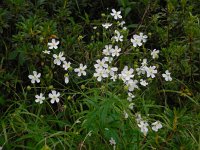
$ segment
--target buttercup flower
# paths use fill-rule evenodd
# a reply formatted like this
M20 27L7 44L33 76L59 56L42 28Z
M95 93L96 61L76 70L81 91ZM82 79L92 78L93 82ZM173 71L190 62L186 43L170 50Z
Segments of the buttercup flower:
M170 75L171 73L167 70L164 72L166 73L161 75L165 78L166 81L172 81L172 79Z
M113 25L110 23L105 23L101 25L106 29L107 29Z
M51 98L51 101L50 101L52 104L56 102L55 101L58 103L60 99L59 100L60 94L61 93L54 91L56 90L52 90L52 93L49 93L49 98Z
M112 17L113 16L115 20L121 19L122 18L121 13L121 11L117 11L114 9L112 9L112 13L110 13Z
M62 52L60 52L59 55L55 54L53 54L53 56L55 59L54 60L54 64L59 65L61 65L61 62L65 60L65 57L63 57L64 53Z
M85 69L87 68L86 64L85 66L83 66L82 62L79 67L79 68L74 69L74 71L78 73L78 76L81 76L83 73L84 77L86 74Z
M155 121L157 122L152 123L152 130L156 132L159 131L157 130L162 128L162 123L161 125L160 121Z
M57 44L58 46L59 42L58 40L57 43L55 39L52 39L51 43L48 43L49 49L57 49L58 48Z
M45 99L45 96L44 98L43 93L40 93L40 95L35 95L35 99L36 97L35 102L38 103L42 104Z
M39 77L40 78L41 77L41 73L37 73L36 71L33 71L33 75L29 75L28 78L31 79L31 83L35 84L34 83L36 82L39 83L40 81Z

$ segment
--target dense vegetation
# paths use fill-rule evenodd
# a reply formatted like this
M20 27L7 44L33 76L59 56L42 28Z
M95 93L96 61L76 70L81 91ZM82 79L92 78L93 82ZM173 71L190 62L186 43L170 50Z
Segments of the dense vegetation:
M58 150L62 149L97 150L114 149L118 150L149 149L166 149L195 150L200 149L200 32L200 0L84 0L2 0L0 4L0 105L0 150L25 149ZM113 59L112 66L113 74L108 75L99 68L98 59L106 62L104 55L112 55ZM57 59L63 53L60 59L65 59L66 62L71 62L71 66L64 69ZM34 70L41 74L39 82L30 80ZM121 11L122 18L113 18L112 10ZM106 54L105 45L112 45L115 49ZM87 68L83 68L81 76L77 74L80 70L79 64L87 65ZM37 101L40 93L44 94L46 100ZM156 66L155 78L150 70L151 66ZM136 70L144 66L145 72L140 74ZM51 47L54 40L58 43L58 48ZM59 92L58 97L52 101L55 92ZM102 27L106 23L111 23L110 27ZM147 58L147 65L141 66L144 62ZM120 76L115 80L114 73ZM153 128L155 122L160 125ZM140 41L141 46L134 43ZM101 71L102 79L98 78ZM172 74L166 74L166 69ZM121 49L115 48L117 44ZM107 66L103 63L105 71ZM125 24L119 24L124 20ZM126 78L135 79L130 81ZM51 54L47 54L48 49Z

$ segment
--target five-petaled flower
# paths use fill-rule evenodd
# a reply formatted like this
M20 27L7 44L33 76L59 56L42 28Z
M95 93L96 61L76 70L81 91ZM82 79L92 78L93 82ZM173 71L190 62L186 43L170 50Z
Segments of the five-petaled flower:
M167 70L164 72L166 73L161 75L165 78L166 81L172 81L172 79L170 75L171 73Z
M52 100L50 101L52 104L55 103L55 101L58 103L60 99L59 100L60 94L60 93L55 91L55 90L50 91L53 93L49 93L49 98Z
M106 29L107 29L113 25L110 23L105 23L101 25Z
M152 130L156 132L159 131L157 130L162 128L162 123L161 125L160 121L155 121L157 122L152 123Z
M158 57L159 50L154 49L151 53L153 59L159 58Z
M61 62L65 60L65 57L63 57L64 53L62 52L61 52L57 55L58 54L53 54L53 56L55 59L54 60L54 64L61 65Z
M35 84L34 83L36 82L39 83L40 81L39 77L40 78L41 77L41 73L37 73L36 71L33 71L33 75L29 75L28 78L31 79L31 83Z
M42 104L45 99L45 97L43 95L45 94L41 93L39 94L41 95L35 95L35 99L36 97L35 102L38 103Z
M114 9L112 9L112 13L110 13L112 17L113 16L115 20L121 19L122 18L121 13L121 11L117 11Z
M51 43L48 43L49 49L57 49L59 47L57 46L59 43L59 41L57 41L54 39L52 39Z
M86 75L86 71L84 70L88 67L85 65L83 66L82 62L79 67L80 68L75 68L74 71L78 73L78 76L81 76L83 74L85 77Z

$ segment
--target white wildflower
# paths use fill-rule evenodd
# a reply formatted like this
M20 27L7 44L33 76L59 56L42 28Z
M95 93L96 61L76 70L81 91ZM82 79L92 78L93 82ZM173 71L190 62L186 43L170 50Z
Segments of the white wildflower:
M63 57L64 53L62 52L61 52L57 55L58 54L53 54L54 60L54 64L59 65L61 65L61 62L65 60L65 57Z
M61 42L54 40L56 39L52 39L51 43L48 43L49 49L57 49L59 47L57 45Z
M86 66L87 65L83 66L82 62L79 67L80 68L75 68L74 71L78 73L78 76L81 76L83 74L85 77L86 75L86 71L84 70L88 67Z
M55 91L56 90L52 90L50 94L49 92L49 97L51 100L52 105L54 102L55 104L55 100L57 103L60 101L59 96L60 98L60 93Z
M37 73L36 71L33 71L33 75L29 75L28 78L31 79L31 83L35 84L34 83L36 82L39 83L40 81L39 77L40 78L41 77L41 73Z
M35 99L36 97L35 102L38 103L42 104L45 99L45 97L43 95L45 94L41 93L39 94L41 95L35 95Z
M157 130L162 128L162 123L161 125L160 121L155 121L157 122L152 123L152 130L156 132L159 131Z
M170 75L171 73L167 70L164 72L166 73L161 75L165 78L166 81L172 81L172 79Z
M117 11L114 9L112 9L111 17L112 15L116 21L117 20L122 18L121 13L121 11Z

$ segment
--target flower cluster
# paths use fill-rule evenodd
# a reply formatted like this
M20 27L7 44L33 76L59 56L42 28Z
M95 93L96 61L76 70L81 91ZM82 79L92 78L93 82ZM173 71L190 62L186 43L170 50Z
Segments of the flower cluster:
M106 29L111 28L115 30L110 37L110 41L105 46L102 51L102 57L99 59L97 59L94 65L94 70L93 76L98 82L102 82L106 79L114 82L118 80L120 85L122 83L126 90L127 99L128 103L128 109L133 110L135 105L133 101L137 95L135 91L139 90L148 86L152 79L156 78L158 71L159 65L154 63L159 56L160 51L155 49L148 54L151 56L150 61L146 58L135 60L138 63L137 68L129 65L125 65L118 69L115 61L119 59L120 56L124 54L123 44L125 39L125 35L122 30L126 30L128 29L124 26L125 22L123 21L117 21L122 19L121 12L114 9L113 8L110 14L114 18L115 22L113 23L102 23L102 27ZM79 67L72 68L73 64L66 59L63 52L61 52L52 54L53 62L54 65L59 66L66 72L64 75L64 81L66 85L70 82L70 78L69 71L73 70L77 75L79 77L88 75L86 71L87 66L80 62ZM133 45L132 49L135 49L135 47L139 47L146 43L148 36L141 32L139 34L135 34L128 42ZM142 133L146 136L148 132L149 125L147 121L142 119L140 114L136 114L136 121ZM48 95L51 104L57 103L60 101L61 93L56 91L57 90L52 90ZM53 38L48 44L48 50L44 50L43 53L50 55L53 49L57 49L60 42ZM29 75L28 77L31 81L31 84L40 83L41 73L37 73L37 71L33 71L33 75ZM39 95L35 95L35 102L42 104L45 99L44 93L40 93ZM163 127L159 121L155 121L157 122L152 123L152 130L156 132ZM171 74L167 69L161 76L167 81L172 81ZM128 111L124 110L123 113L125 120L129 117ZM115 147L116 143L112 137L109 142ZM118 29L114 29L116 24L117 24ZM98 27L92 27L95 29Z
M55 65L61 66L61 63L64 71L68 71L72 68L71 66L71 62L67 62L65 57L64 56L64 52L59 52L59 54L53 54L52 57L54 59L53 62ZM52 49L57 49L60 42L55 39L53 39L47 44L49 50L47 50L43 51L44 54L50 54ZM50 101L53 105L56 101L57 104L60 100L60 92L58 92L54 90L52 90L51 93L48 94L49 99L50 97ZM37 71L33 71L33 74L28 76L28 77L31 81L32 84L39 83L40 83L40 81L41 73L37 73ZM79 67L74 69L74 72L76 72L80 78L81 75L86 75L86 71L84 70L88 67L86 65L80 64ZM39 95L35 95L35 102L41 104L44 102L45 98L44 93L40 93ZM67 85L69 82L69 76L67 72L64 76L64 81Z
M144 135L145 137L147 135L149 128L148 130L149 125L147 121L142 119L141 114L137 113L136 114L136 121L138 125L138 127L139 127L141 131ZM153 126L151 127L153 131L157 132L158 130L162 128L162 125L160 121L157 121L151 124Z

